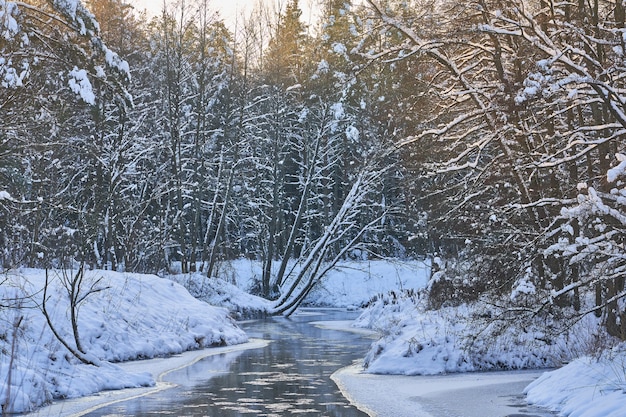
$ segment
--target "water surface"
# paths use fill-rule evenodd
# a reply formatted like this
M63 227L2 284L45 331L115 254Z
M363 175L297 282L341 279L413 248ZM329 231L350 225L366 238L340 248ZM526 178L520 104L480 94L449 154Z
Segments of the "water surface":
M364 356L372 340L357 334L335 330L319 328L309 323L321 320L343 320L355 318L357 313L334 310L313 311L305 310L289 319L278 317L242 323L241 326L251 338L258 338L272 341L267 347L209 357L181 370L168 374L165 380L177 384L175 388L102 408L85 415L90 416L211 416L313 416L366 417L367 415L351 405L342 395L330 376L333 372Z
M334 310L305 310L289 319L279 317L247 322L240 325L250 337L271 341L266 347L213 355L185 368L167 374L165 381L175 384L174 388L110 405L84 415L95 417L148 416L222 417L257 416L261 417L304 416L368 417L361 409L373 410L382 417L546 417L552 414L527 405L522 394L523 388L540 373L524 372L457 374L428 377L376 376L357 372L344 382L353 382L348 392L356 407L345 398L330 377L336 371L343 368L339 374L344 374L355 367L345 368L364 356L373 340L363 335L314 325L319 321L354 319L357 313Z

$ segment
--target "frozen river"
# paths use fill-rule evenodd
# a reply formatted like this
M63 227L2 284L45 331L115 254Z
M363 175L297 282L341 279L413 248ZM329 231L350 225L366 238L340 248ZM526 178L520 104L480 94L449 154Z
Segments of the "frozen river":
M344 393L352 402L369 415L380 417L547 417L553 414L527 404L522 393L525 387L542 373L535 371L487 372L429 376L399 376L362 374L358 365L340 369L333 377Z
M353 319L356 313L332 310L305 310L291 319L271 318L243 323L242 327L252 338L268 342L255 341L247 349L227 348L203 355L190 353L174 358L123 364L128 367L138 366L138 370L150 370L160 381L156 388L104 393L97 397L55 404L56 408L43 409L36 415L109 416L210 416L297 416L378 417L542 417L551 415L526 405L521 394L524 387L541 372L505 372L419 377L378 376L363 374L353 363L364 356L372 340L362 334L337 330L330 326L319 326L319 321Z

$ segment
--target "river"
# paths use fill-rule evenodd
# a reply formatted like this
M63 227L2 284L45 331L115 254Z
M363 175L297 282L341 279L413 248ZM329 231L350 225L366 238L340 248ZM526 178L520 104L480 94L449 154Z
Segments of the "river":
M467 374L435 377L408 377L376 376L359 373L353 363L364 356L373 339L361 335L318 325L314 322L354 319L357 313L332 310L305 310L288 319L280 317L245 322L240 324L251 338L269 340L264 347L209 356L184 368L168 373L164 380L174 387L105 406L92 408L90 412L78 414L92 417L153 416L219 417L264 416L268 417L300 415L306 416L367 417L368 413L383 416L437 417L442 416L474 417L497 416L533 417L550 415L539 410L527 407L520 395L525 384L536 376L526 373ZM331 377L335 373L334 378L346 392L345 397ZM473 381L484 381L477 385ZM435 389L438 383L442 389Z
M309 323L313 320L344 320L356 317L356 313L334 310L313 311L304 310L288 319L279 317L240 323L250 337L272 341L264 348L208 357L186 368L168 374L166 380L175 383L177 387L146 396L102 408L85 415L93 417L100 416L212 416L313 416L368 417L349 403L330 379L332 373L364 355L372 340L353 333L321 328Z

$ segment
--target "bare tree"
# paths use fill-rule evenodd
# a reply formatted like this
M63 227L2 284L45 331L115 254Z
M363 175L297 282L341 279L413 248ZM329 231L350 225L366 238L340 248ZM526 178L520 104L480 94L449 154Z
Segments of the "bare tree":
M84 364L97 366L97 362L89 356L81 343L78 320L80 307L83 303L90 295L106 290L106 287L101 286L102 278L91 281L85 279L85 264L81 263L76 272L63 269L59 278L60 282L63 287L68 298L71 329L73 341L73 345L60 333L47 307L48 299L48 292L52 282L49 278L49 273L46 269L46 277L41 308L49 327L59 342L73 355ZM87 288L83 287L87 284Z
M358 51L367 62L382 62L388 65L409 61L419 69L436 104L413 133L407 133L397 145L424 154L416 159L428 177L430 195L422 199L443 203L431 208L441 225L437 227L449 241L435 243L457 259L465 256L477 272L475 288L466 294L504 296L530 281L536 290L535 305L540 311L557 306L560 313L573 308L574 316L593 312L603 317L608 333L623 338L626 332L622 326L624 282L621 265L608 248L622 241L622 208L612 196L621 194L620 172L626 98L622 95L624 42L619 33L625 22L622 4L595 2L568 4L546 1L516 1L505 5L485 0L463 5L445 1L430 10L441 24L436 28L420 26L413 11L399 4L383 8L376 0L369 0L367 12L371 18ZM396 35L372 47L382 31ZM520 267L501 260L506 258L522 260ZM609 165L617 159L617 168ZM548 294L548 304L541 299Z
M352 250L363 246L363 235L376 229L384 216L384 212L367 224L359 223L358 218L368 206L368 195L377 188L385 169L374 165L365 166L355 179L349 192L343 202L340 209L329 224L325 227L322 235L314 242L305 254L301 255L302 260L295 275L286 279L281 290L281 296L275 301L273 313L291 315L299 306L314 287L324 276L331 269ZM336 242L342 242L341 250L333 256L328 256Z

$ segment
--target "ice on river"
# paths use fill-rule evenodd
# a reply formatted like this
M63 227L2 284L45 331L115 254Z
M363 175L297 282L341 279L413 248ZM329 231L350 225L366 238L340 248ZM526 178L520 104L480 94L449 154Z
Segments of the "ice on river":
M539 371L517 371L468 373L428 376L373 375L361 372L362 365L356 364L337 371L332 378L352 404L373 417L429 417L452 416L475 417L500 417L513 414L526 415L521 413L529 409L521 395L525 387L543 373ZM541 416L540 412L533 410L532 416Z

